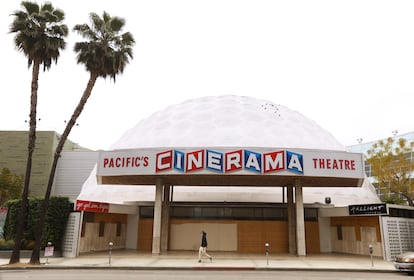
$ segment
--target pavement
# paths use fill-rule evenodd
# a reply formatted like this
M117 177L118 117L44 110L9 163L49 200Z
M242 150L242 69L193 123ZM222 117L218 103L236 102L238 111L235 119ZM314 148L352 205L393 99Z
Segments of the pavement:
M222 252L207 252L213 257L212 261L206 258L203 259L201 263L198 263L198 252L180 251L169 252L158 255L154 255L150 253L143 253L132 250L112 250L114 251L99 252L83 254L75 258L53 257L43 257L40 259L41 265L29 265L29 258L21 258L20 263L11 265L8 264L9 258L0 258L0 270L9 269L34 269L38 268L45 269L104 269L167 270L187 269L198 270L320 270L353 271L397 272L392 262L386 261L381 258L365 256L345 254L318 254L303 256L302 257L286 254L269 254L269 256L257 254L246 254Z

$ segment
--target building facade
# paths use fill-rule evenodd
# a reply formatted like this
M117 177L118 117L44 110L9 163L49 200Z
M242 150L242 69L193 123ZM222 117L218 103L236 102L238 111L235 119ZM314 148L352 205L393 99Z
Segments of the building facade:
M198 250L200 230L206 230L209 238L209 250L245 253L264 253L264 243L269 243L272 253L304 255L318 253L344 253L369 255L369 247L373 248L374 255L389 259L400 252L414 247L414 235L411 231L414 212L410 207L383 204L378 198L372 184L363 175L362 153L342 146L331 134L297 112L270 102L246 97L222 96L192 100L169 107L140 122L125 134L107 151L63 151L58 165L53 194L67 196L75 203L75 208L69 219L63 254L69 258L91 251L107 250L110 241L115 249L132 249L158 254L170 250ZM345 167L343 157L361 157L360 175L354 177L341 172L318 175L301 173L317 166L338 171L339 166ZM157 170L164 172L160 176L152 173L125 173L123 167L147 165L160 154ZM277 154L283 155L283 164L289 163L284 159L291 158L295 155L292 165L288 164L277 170ZM209 171L197 170L197 153L210 163L202 166ZM117 171L111 175L101 171L104 165ZM267 166L263 165L264 154L274 156ZM233 164L224 168L225 156ZM310 159L311 166L301 165L306 158ZM250 160L237 162L237 155ZM171 151L170 156L162 157L164 151ZM190 158L194 164L182 165ZM317 154L324 160L314 162ZM240 162L241 171L232 169L237 167ZM144 151L151 151L146 159Z
M56 147L59 141L60 135L53 131L36 131L36 143L33 155L31 179L29 189L29 195L33 197L43 197L46 190L50 171ZM25 175L28 149L28 131L0 131L0 169L7 168L13 173L19 175ZM65 144L63 151L86 151L86 149L69 140Z
M254 167L265 154L283 150L287 160L288 151L310 158L306 153L337 154L328 158L341 160L342 156L355 155L362 160L359 153L350 153L327 132L302 115L283 106L247 97L224 96L198 99L171 106L140 122L111 147L108 153L138 151L138 155L128 154L110 157L104 152L100 153L97 166L86 180L77 199L76 209L89 216L85 222L81 217L79 222L85 230L80 234L79 253L83 252L83 248L106 249L108 240L102 233L106 230L121 234L112 238L125 238L125 243L116 244L122 248L129 248L158 254L170 250L195 250L199 245L199 233L202 229L208 232L210 250L262 253L266 242L271 244L272 252L305 255L311 253L340 252L367 254L369 244L374 246L376 255L382 256L384 251L378 213L371 217L350 218L348 205L375 205L380 203L371 184L363 176L362 164L358 167L361 172L351 184L339 182L344 174L332 175L333 180L324 180L325 175L297 176L285 170L277 180ZM143 166L152 161L139 153L146 149L155 149L154 154L161 155L159 169L173 166L178 173L187 173L183 178L171 171L165 175L116 173L106 177L101 173L100 164L113 167L117 171L128 165ZM258 176L239 176L230 168L221 169L220 154L232 156L233 152L248 160L250 171L257 172ZM217 172L229 170L233 176L212 176L196 170L197 164L185 167L180 160L195 159L198 151L211 160L209 167ZM312 169L311 165L320 165L328 169L338 169L339 161L316 161L311 163L305 170ZM159 148L174 151L164 158ZM167 159L175 158L174 164Z

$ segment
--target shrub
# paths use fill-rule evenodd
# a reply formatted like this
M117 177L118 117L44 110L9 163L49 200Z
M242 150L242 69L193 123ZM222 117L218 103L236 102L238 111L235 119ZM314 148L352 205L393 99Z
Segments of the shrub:
M43 233L42 243L41 247L44 248L50 240L57 251L60 249L63 236L69 214L72 208L69 199L66 197L50 197L49 206L46 219L45 226ZM35 230L39 222L43 199L31 198L29 201L29 208L27 212L27 216L25 218L25 226L21 248L24 249L33 249L35 237ZM4 227L4 236L5 240L13 240L18 219L19 211L21 204L21 199L9 201L7 204L9 210L6 219Z
M14 240L10 240L0 239L0 250L12 250L14 247Z

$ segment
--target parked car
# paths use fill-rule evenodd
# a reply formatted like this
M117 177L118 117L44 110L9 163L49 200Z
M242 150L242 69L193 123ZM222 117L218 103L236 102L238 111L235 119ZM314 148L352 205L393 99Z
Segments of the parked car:
M414 272L414 252L406 252L397 256L396 257L394 263L394 267L399 270L401 271Z

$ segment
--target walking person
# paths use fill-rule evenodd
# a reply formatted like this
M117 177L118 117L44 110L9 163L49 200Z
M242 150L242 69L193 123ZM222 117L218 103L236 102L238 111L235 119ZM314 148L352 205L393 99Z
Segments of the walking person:
M201 259L203 255L210 259L211 263L212 261L212 257L208 254L207 253L207 236L206 238L207 233L203 230L201 233L201 244L199 249L199 253L198 262L201 263L202 261Z

